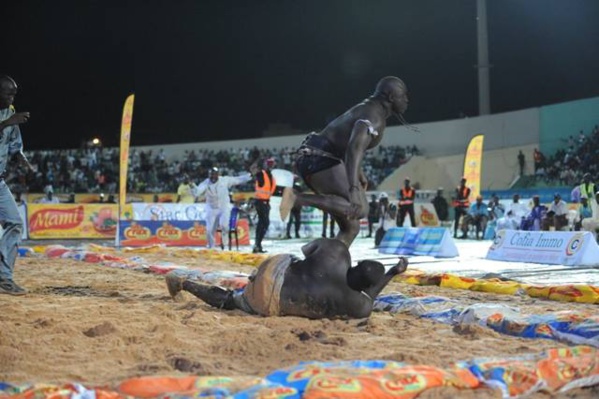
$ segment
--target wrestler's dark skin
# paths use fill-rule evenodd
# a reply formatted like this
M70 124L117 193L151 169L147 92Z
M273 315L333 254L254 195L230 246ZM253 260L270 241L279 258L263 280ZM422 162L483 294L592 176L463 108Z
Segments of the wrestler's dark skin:
M401 257L396 265L386 272L382 263L374 261L364 261L352 268L350 255L348 249L340 240L320 238L301 247L306 259L291 264L287 271L280 295L280 315L298 316L314 319L330 318L360 319L369 317L373 308L373 301L394 276L404 272L407 268L408 262L406 258ZM176 276L168 274L166 279L170 294L174 297L182 290L190 292L212 306L230 310L237 308L230 297L231 291L216 287L212 287L186 280L182 282L178 281Z
M318 134L327 138L337 150L338 154L345 154L345 162L304 177L306 184L314 190L316 194L296 193L295 201L301 206L313 206L332 214L340 229L337 238L349 247L359 232L359 219L367 216L368 208L365 192L367 181L361 166L365 151L377 146L382 139L387 119L393 115L400 117L408 108L408 98L406 85L397 77L385 77L378 82L374 94L350 109L331 122ZM378 135L369 134L368 125L358 121L363 119L370 120Z

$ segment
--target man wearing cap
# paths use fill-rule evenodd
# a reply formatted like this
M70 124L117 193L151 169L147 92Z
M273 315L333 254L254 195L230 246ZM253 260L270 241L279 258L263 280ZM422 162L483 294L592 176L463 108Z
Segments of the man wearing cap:
M542 221L542 230L547 231L552 227L557 231L559 231L564 227L568 225L567 217L568 211L567 204L561 199L561 195L558 193L554 193L554 201L552 201L545 216Z
M209 177L197 186L194 190L194 195L197 196L205 195L206 204L205 208L206 212L206 231L208 244L208 248L215 248L215 235L218 228L220 228L222 244L224 246L228 237L229 221L231 212L230 195L229 189L236 185L242 184L251 180L251 175L248 173L235 177L231 176L221 176L218 168L214 167L209 170Z
M467 214L470 205L469 196L470 198L471 189L465 185L467 180L464 176L460 181L460 185L456 188L453 203L455 213L454 224L454 238L457 238L457 232L460 225L460 220L462 216Z
M475 202L470 207L468 212L462 219L462 227L461 225L462 235L458 238L463 239L467 238L467 233L469 225L474 225L476 229L476 240L481 239L484 234L489 217L488 205L484 203L482 196L478 195ZM482 234L479 238L479 235L482 231Z
M584 218L581 223L582 229L583 230L591 232L594 236L597 241L597 231L599 228L599 191L597 191L594 197L594 201L590 200L591 211L592 215L588 218Z
M256 229L255 244L254 243L253 253L265 253L262 247L262 241L265 236L269 226L270 222L269 216L270 212L270 199L276 188L276 183L275 179L272 175L271 170L275 163L274 158L268 158L264 163L264 168L261 168L255 163L250 166L250 171L255 179L255 192L254 203L258 218Z
M404 181L404 187L400 190L399 195L399 200L398 202L399 208L397 224L399 227L403 227L405 219L406 214L409 214L410 219L411 227L416 227L415 215L414 210L414 203L416 191L410 184L410 178L406 177Z

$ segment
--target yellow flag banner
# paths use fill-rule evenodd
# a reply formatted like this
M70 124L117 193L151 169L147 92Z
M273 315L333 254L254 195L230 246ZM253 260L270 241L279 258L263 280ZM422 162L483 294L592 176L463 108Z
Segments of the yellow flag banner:
M477 135L471 139L466 152L464 164L464 170L463 175L467 180L466 184L471 190L470 198L471 202L480 194L482 159L484 135Z
M121 127L120 154L119 177L119 221L125 219L125 211L127 180L129 154L130 140L132 121L133 115L134 97L133 93L127 97L124 106ZM117 242L118 240L118 233L117 235Z

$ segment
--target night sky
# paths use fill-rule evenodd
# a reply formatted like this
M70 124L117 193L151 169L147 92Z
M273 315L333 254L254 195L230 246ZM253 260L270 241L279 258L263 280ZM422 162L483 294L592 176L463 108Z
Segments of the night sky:
M403 79L409 88L410 106L405 118L414 124L477 115L476 0L264 0L78 1L16 0L3 5L0 72L15 78L20 91L15 103L17 110L32 112L31 121L22 127L26 149L77 148L82 142L98 135L106 146L117 146L123 101L130 92L136 93L132 145L163 144L260 137L270 123L285 123L303 131L320 129L330 120L370 94L379 78L393 74ZM491 0L487 1L491 74L491 111L497 113L599 95L599 0Z

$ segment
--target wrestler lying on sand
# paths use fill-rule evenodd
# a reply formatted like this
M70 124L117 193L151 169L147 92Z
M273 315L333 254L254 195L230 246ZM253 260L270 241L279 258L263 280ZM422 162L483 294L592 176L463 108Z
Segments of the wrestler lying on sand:
M384 267L380 262L369 260L362 261L352 268L350 254L345 244L335 239L320 238L301 247L306 259L302 260L287 254L276 255L267 259L260 265L243 292L228 290L187 280L172 272L166 275L167 288L174 299L183 291L189 292L213 307L221 308L227 310L240 309L248 313L266 316L299 316L313 319L328 318L364 318L369 317L373 308L373 301L393 277L407 270L408 260L400 256L398 263L386 272Z

